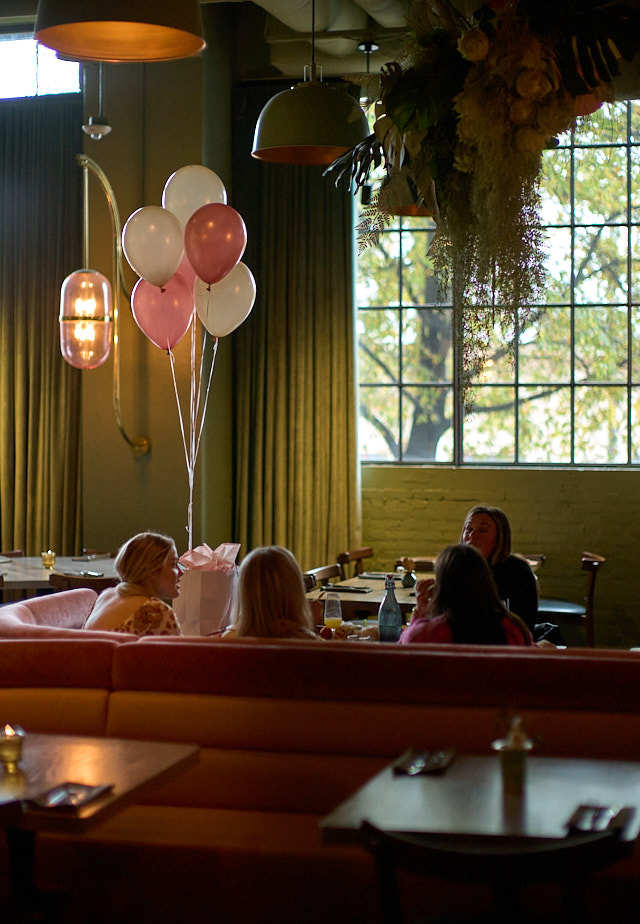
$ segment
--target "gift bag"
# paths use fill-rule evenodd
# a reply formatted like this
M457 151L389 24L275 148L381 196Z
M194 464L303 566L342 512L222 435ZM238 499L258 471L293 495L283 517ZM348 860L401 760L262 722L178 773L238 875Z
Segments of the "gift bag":
M174 602L173 607L184 635L206 635L225 629L230 623L231 619L237 568L235 561L241 545L227 543L219 546L214 550L205 544L187 552L179 559L181 565L187 569L181 577L179 595Z

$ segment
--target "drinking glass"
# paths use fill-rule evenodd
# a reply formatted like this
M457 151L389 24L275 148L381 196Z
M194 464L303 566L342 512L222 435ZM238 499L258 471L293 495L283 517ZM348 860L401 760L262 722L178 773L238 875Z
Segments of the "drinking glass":
M324 625L332 629L335 629L341 626L343 621L342 617L341 604L339 594L335 592L327 592L324 603Z

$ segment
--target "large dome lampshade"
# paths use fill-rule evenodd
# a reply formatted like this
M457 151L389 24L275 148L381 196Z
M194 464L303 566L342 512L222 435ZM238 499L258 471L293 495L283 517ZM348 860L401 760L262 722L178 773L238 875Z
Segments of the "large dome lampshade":
M366 118L356 99L344 92L312 78L277 94L268 101L260 114L255 131L252 157L263 161L287 164L314 165L328 165L369 135L369 129Z
M198 0L39 0L35 21L34 36L37 41L70 59L121 62L147 62L173 60L191 56L201 51L205 46Z

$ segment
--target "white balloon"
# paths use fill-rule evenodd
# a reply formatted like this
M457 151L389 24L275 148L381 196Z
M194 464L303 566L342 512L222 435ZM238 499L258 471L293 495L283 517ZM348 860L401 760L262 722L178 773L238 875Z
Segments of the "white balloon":
M167 181L163 190L162 201L163 206L171 211L177 217L183 228L191 216L202 206L213 203L227 204L227 195L226 190L220 179L215 172L202 165L189 165L174 172Z
M254 277L246 265L240 262L219 282L209 285L199 278L196 279L194 287L194 302L198 316L206 329L214 336L219 337L226 336L242 324L251 311L255 300L256 290Z
M181 262L184 251L184 236L182 228L178 220L172 212L158 206L148 206L139 209L130 216L124 227L122 235L122 245L127 260L134 271L152 285L163 286L176 272Z

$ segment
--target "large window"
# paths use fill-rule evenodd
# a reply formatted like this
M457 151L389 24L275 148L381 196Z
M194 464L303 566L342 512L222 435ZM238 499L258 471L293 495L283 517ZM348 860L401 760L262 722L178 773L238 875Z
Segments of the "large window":
M439 300L427 253L435 229L430 219L398 218L382 232L377 245L366 248L358 258L357 284L361 461L417 464L640 465L640 283L635 277L640 265L640 102L604 106L572 136L563 136L558 147L545 153L542 218L546 228L548 276L544 300L515 334L515 363L497 337L479 380L474 383L474 412L466 416L458 406L455 373L458 363L452 339L453 307Z
M19 34L2 34L0 38L0 95L2 99L80 92L80 66L78 62L63 61L57 57L54 51L35 42L30 36Z

